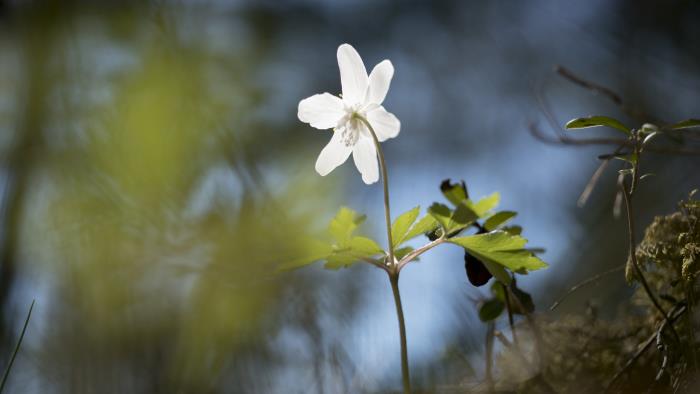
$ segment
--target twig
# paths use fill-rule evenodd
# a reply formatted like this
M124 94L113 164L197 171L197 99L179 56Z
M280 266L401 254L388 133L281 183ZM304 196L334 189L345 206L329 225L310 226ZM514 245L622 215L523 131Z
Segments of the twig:
M29 309L21 332L10 360L6 368L1 382L0 383L0 394L4 389L5 385L7 381L12 367L21 345L29 322L33 308L35 304L35 300L33 299Z
M654 295L637 260L635 251L634 220L633 221L630 193L627 189L626 185L623 181L621 184L623 198L626 206L629 238L629 254L638 277L649 299L662 316L667 323L669 323L669 328L672 332L679 343L681 343L680 337L673 326L670 322L669 317Z
M628 140L616 138L589 138L585 139L573 138L563 135L558 135L555 137L545 135L536 125L535 123L531 123L528 128L531 135L540 141L552 145L568 145L577 146L600 145L608 145L632 147L634 143ZM700 155L700 149L684 148L675 148L647 146L645 152L658 154L683 155L695 156Z
M504 284L500 283L503 289L504 293L505 302L507 310L509 325L512 333L514 345L519 349L517 334L515 328L512 308L510 300L510 295Z
M580 282L573 286L557 300L555 301L549 309L553 312L566 298L579 289L595 282L608 275L624 269L626 265L622 265L603 272Z
M653 343L659 332L663 331L668 323L668 320L664 320L656 332L655 332L641 344L641 346L628 362L617 372L606 386L603 392L608 392L615 382L633 365L650 346ZM675 321L679 316L686 312L687 308L683 304L674 314L672 311L671 322Z
M600 94L611 101L621 109L628 116L640 122L650 121L659 124L664 124L664 123L644 112L633 109L626 105L621 96L609 88L597 83L585 79L577 75L568 69L560 65L555 65L554 70L555 72L564 78L573 83L596 94Z
M485 379L487 384L488 390L491 394L495 392L494 382L492 373L494 338L495 330L495 326L492 320L488 325L486 336L486 355L485 360L486 364L485 369Z

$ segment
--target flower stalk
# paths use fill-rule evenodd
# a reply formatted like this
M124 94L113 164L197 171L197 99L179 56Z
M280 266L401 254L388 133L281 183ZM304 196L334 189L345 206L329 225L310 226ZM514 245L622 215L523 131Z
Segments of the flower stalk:
M401 266L395 258L392 234L387 169L383 151L375 131L370 123L362 116L355 114L354 117L361 121L365 125L369 131L375 144L379 161L382 177L386 226L387 230L388 252L387 272L389 277L396 309L400 334L401 358L402 380L403 389L404 393L411 393L410 378L410 373L408 361L407 342L404 316L399 286L399 275Z

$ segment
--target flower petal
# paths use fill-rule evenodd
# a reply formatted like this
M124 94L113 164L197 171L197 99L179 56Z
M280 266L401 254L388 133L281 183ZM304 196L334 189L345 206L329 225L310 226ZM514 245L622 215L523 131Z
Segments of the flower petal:
M350 44L341 44L337 51L337 56L340 72L343 100L350 105L358 103L363 100L367 90L368 82L368 77L365 67L361 58L355 49Z
M369 102L378 104L382 103L388 91L394 72L394 68L392 64L389 60L384 60L374 67L369 76Z
M362 180L367 184L371 184L377 182L379 178L379 174L376 148L371 138L361 137L354 146L353 151L353 159L357 168L362 175Z
M334 169L346 161L352 151L352 146L347 146L341 141L342 133L341 131L334 131L333 136L328 144L322 150L316 162L315 167L316 171L322 176L329 174Z
M298 107L298 116L299 120L305 123L309 123L313 127L319 129L327 129L335 127L344 114L344 105L342 100L338 97L334 96L329 93L323 93L309 97L300 101Z
M375 131L380 142L398 136L400 129L400 121L391 113L387 111L381 105L375 109L369 111L366 115L368 121Z

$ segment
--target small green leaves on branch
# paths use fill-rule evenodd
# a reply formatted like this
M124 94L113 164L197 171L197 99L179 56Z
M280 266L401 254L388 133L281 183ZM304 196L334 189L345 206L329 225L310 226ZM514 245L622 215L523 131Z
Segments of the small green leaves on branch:
M570 121L565 125L566 129L577 129L601 126L605 126L613 128L622 132L626 135L631 135L631 130L626 126L619 121L613 118L605 116L589 116L591 117L577 118Z
M517 235L512 235L504 231L498 230L489 233L472 235L463 237L452 238L448 241L464 248L472 255L480 260L495 277L505 284L510 283L510 277L502 268L506 268L513 272L520 273L525 273L547 267L547 264L534 255L532 252L524 248L527 240Z
M495 230L501 227L506 223L516 216L517 216L517 213L513 211L500 211L488 217L484 223L484 226L487 231Z
M418 206L402 214L393 222L391 230L393 243L395 247L403 243L411 227L417 218L420 212L420 208Z
M381 247L372 239L362 236L354 235L357 228L367 218L348 208L343 206L331 221L328 227L328 232L332 239L329 243L315 239L308 239L301 242L300 248L305 256L283 263L280 269L292 269L311 264L317 261L326 261L325 268L330 269L337 269L347 267L359 261L366 261L379 265L385 254Z

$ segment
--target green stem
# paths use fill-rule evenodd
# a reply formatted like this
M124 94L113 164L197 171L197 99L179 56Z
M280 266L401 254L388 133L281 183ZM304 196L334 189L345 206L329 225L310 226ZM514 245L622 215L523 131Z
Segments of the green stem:
M23 328L10 360L6 368L1 382L0 383L0 394L4 389L5 385L7 381L12 367L21 345L28 325L35 302L34 299L31 304L25 320Z
M388 181L387 169L383 151L375 131L369 122L361 116L355 115L368 129L373 139L379 159L382 174L384 198L385 216L387 232L388 246L388 263L387 271L391 285L398 319L400 335L402 376L403 390L405 394L411 394L410 380L405 323L399 287L399 273L401 267L395 259L393 240L391 230L391 222Z
M395 265L393 241L391 231L391 221L389 197L388 177L384 154L377 136L373 128L367 120L361 116L355 115L357 119L363 122L367 127L373 139L376 148L380 163L380 167L382 172L384 198L385 216L387 232L389 259L389 265L394 266Z
M401 351L401 360L402 374L403 390L405 394L411 393L410 378L410 374L408 362L407 345L405 324L399 287L399 272L389 273L390 281L394 298L398 318L400 335Z

